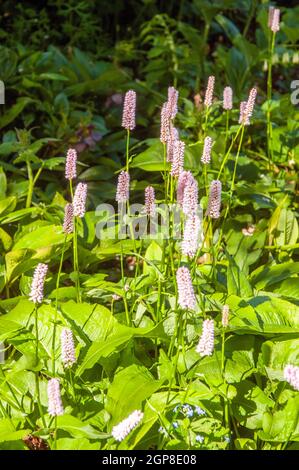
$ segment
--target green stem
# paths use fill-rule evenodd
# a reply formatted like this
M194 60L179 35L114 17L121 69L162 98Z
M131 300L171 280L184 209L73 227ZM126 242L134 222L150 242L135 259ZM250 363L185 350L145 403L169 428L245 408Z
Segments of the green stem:
M126 171L129 172L129 153L130 137L130 131L131 130L127 129L126 146Z
M33 178L33 174L30 162L28 160L27 162L27 172L29 181L27 197L26 202L26 208L29 208L31 205L33 192L34 182Z
M38 370L35 375L36 394L37 398L37 402L40 415L44 428L46 428L46 424L44 415L41 404L40 398L39 375ZM36 344L35 353L36 355L35 360L36 358L36 366L38 365L39 359L39 339L38 318L38 312L37 303L35 306L35 326Z
M271 119L270 103L272 96L272 69L273 55L275 44L275 33L270 31L269 44L269 56L268 65L267 88L267 99L268 103L267 110L267 142L268 156L270 167L271 169L271 163L273 166L273 147L272 143L273 139L273 133Z
M55 306L54 323L52 341L52 371L54 377L55 375L55 347L57 322L58 304L58 291L59 287L62 268L65 250L67 237L65 236L61 255L58 273L56 283L56 293Z

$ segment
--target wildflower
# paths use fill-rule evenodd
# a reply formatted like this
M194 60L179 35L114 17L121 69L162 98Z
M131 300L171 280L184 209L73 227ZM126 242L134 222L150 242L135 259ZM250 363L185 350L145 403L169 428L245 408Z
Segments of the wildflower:
M215 77L213 76L209 76L204 100L204 104L206 107L210 107L212 104L214 88L215 81Z
M268 27L271 28L273 20L273 16L275 8L276 7L270 6L268 12Z
M132 90L128 90L130 91L127 91L125 96L123 109L122 122L122 126L126 129L131 131L134 130L135 126L136 126L135 122L136 106L136 92Z
M29 296L30 300L36 304L37 303L42 303L44 295L44 283L48 268L48 265L41 263L39 263L35 269L32 281L30 294Z
M77 153L75 149L70 148L67 152L65 170L65 177L70 180L75 179L77 175L76 171Z
M274 8L274 10L272 14L272 20L271 25L270 27L273 33L277 33L279 31L280 27L280 11L278 8Z
M87 184L85 183L79 183L76 188L73 200L73 213L75 217L78 217L83 218L85 214L86 208L87 188Z
M169 137L168 135L167 144L167 162L172 162L173 158L174 143L179 140L179 135L178 131L175 127L171 126L170 125Z
M128 201L129 197L130 176L128 172L122 170L118 177L117 189L116 194L116 201L120 203L120 202L124 202Z
M247 104L247 102L246 101L242 101L241 103L240 101L240 109L239 120L239 124L250 125L250 123L249 118L245 115L245 111Z
M200 220L198 216L193 214L188 216L185 223L183 239L181 244L182 254L183 254L192 258L196 255L198 248L199 244L200 226Z
M195 412L196 412L198 416L204 416L206 415L206 411L204 410L200 407L199 406L195 406Z
M223 307L222 312L222 325L224 328L228 327L229 317L229 307L226 303Z
M286 365L284 369L284 379L297 391L299 391L299 367L291 365Z
M203 328L201 337L197 346L196 351L197 352L203 357L205 356L209 356L213 354L214 346L214 321L211 319L207 319L203 321Z
M178 204L183 205L184 195L185 188L189 182L191 183L194 179L192 173L189 171L182 171L179 175L177 186L177 200Z
M243 117L243 123L247 125L250 124L250 117L252 116L254 108L257 93L257 89L256 88L252 88L250 91L248 99L246 103L246 106L244 110Z
M190 272L188 268L183 266L178 268L176 275L178 290L178 300L179 306L183 309L187 309L194 310L196 305L196 300L192 283L191 278Z
M71 330L67 328L63 328L62 332L61 333L61 357L65 368L67 368L72 367L72 366L76 361L75 347L74 344L73 334Z
M203 443L204 441L204 437L201 435L196 435L195 440L197 441L195 442Z
M231 110L233 106L233 91L231 87L228 86L224 88L223 95L223 108L226 110Z
M169 87L168 90L168 102L167 100L169 118L172 119L174 119L177 113L178 109L177 105L178 99L178 91L173 87Z
M184 414L188 417L192 417L194 413L192 406L188 405L190 404L185 404L184 406L183 404L182 410Z
M221 197L221 182L218 180L213 180L211 183L207 210L205 214L209 216L212 218L216 219L220 217Z
M184 190L182 209L184 214L188 216L196 214L197 210L198 202L198 185L196 180L193 177L188 180Z
M155 192L153 187L151 186L147 186L145 189L145 210L147 215L153 217L154 217L156 211L155 200Z
M60 383L58 379L54 378L53 378L48 381L48 385L47 389L48 393L48 411L49 415L53 417L61 415L63 415L64 411L61 399L60 388Z
M212 145L213 141L211 137L207 136L204 141L203 153L202 154L201 161L203 164L207 164L210 163L211 157L211 153Z
M179 426L178 422L173 422L172 424L175 429L177 429Z
M169 103L165 102L162 107L161 112L160 134L160 141L165 144L166 144L169 138L170 134L170 124L169 113L168 104Z
M64 218L63 227L63 231L65 234L69 234L73 233L74 228L73 223L73 208L72 204L68 203L65 207Z
M114 439L120 442L121 441L140 423L143 418L144 414L139 410L135 410L125 419L117 425L113 427L112 431L112 435Z
M178 177L183 169L184 163L184 159L185 143L179 140L174 142L173 151L173 158L171 171L171 175L174 177Z

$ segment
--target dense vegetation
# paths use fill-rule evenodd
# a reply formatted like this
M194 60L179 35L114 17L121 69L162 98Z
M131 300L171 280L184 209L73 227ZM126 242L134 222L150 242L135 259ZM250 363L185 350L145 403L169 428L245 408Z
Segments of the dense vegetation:
M270 4L266 1L244 0L160 2L156 0L105 1L50 0L43 2L6 0L0 5L0 77L5 87L5 104L0 105L1 142L0 147L0 339L5 358L0 365L0 449L299 449L299 268L298 217L299 112L298 75L299 5L281 6L279 29L268 22ZM161 230L154 236L136 237L136 231L149 229L151 210L166 218L166 206L180 202L182 209L178 220L169 215L169 238ZM223 107L223 89L229 86L233 91L233 106ZM137 101L135 126L134 93L127 96L131 109L123 105L127 90L136 92ZM146 190L146 214L133 212L134 203L144 204ZM197 192L202 214L192 211ZM126 225L126 235L121 237L114 229ZM184 240L174 236L176 229L182 229ZM121 207L128 211L123 219L119 212ZM177 111L175 89L179 94Z

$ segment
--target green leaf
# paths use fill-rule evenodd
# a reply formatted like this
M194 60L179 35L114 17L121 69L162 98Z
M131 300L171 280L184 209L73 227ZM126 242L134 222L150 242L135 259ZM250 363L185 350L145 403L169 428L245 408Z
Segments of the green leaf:
M243 272L239 268L236 264L234 260L231 256L227 255L229 262L229 266L227 272L227 284L228 294L231 295L235 294L241 297L247 298L253 295L253 291L251 286L247 278Z
M81 421L81 420L73 416L65 414L57 417L57 428L64 430L73 436L78 438L82 437L92 439L105 439L110 435L98 431L90 425Z
M26 97L20 97L22 98L18 98L16 103L6 111L6 113L0 117L0 128L2 128L6 126L16 119L15 118L23 111L23 110L27 105L33 102L32 98Z
M296 273L297 275L299 272L299 262L288 262L280 264L271 266L261 266L251 273L250 278L252 284L259 290L264 289L271 285L281 281L289 278Z
M162 381L157 381L145 367L134 364L116 374L113 381L108 390L106 409L112 417L110 422L110 426L118 423L129 415L133 410L142 408L142 403L145 399L150 397L154 392L160 388Z

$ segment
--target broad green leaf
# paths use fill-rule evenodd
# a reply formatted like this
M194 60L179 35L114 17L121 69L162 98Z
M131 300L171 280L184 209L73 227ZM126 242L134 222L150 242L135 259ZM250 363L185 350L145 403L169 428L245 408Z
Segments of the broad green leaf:
M113 381L108 390L106 409L112 417L110 423L111 426L118 423L129 415L133 410L142 408L142 402L149 397L161 387L162 381L155 380L151 373L143 366L134 364L118 372L115 376Z
M299 262L288 262L280 264L271 266L265 266L263 265L256 269L250 276L251 283L259 290L264 289L269 286L285 279L289 278L293 275L299 273Z
M84 437L82 438L97 439L104 439L108 437L108 435L104 433L98 431L90 425L81 421L81 420L75 417L70 415L65 414L57 417L57 428L62 429L67 432L73 436L77 438Z

